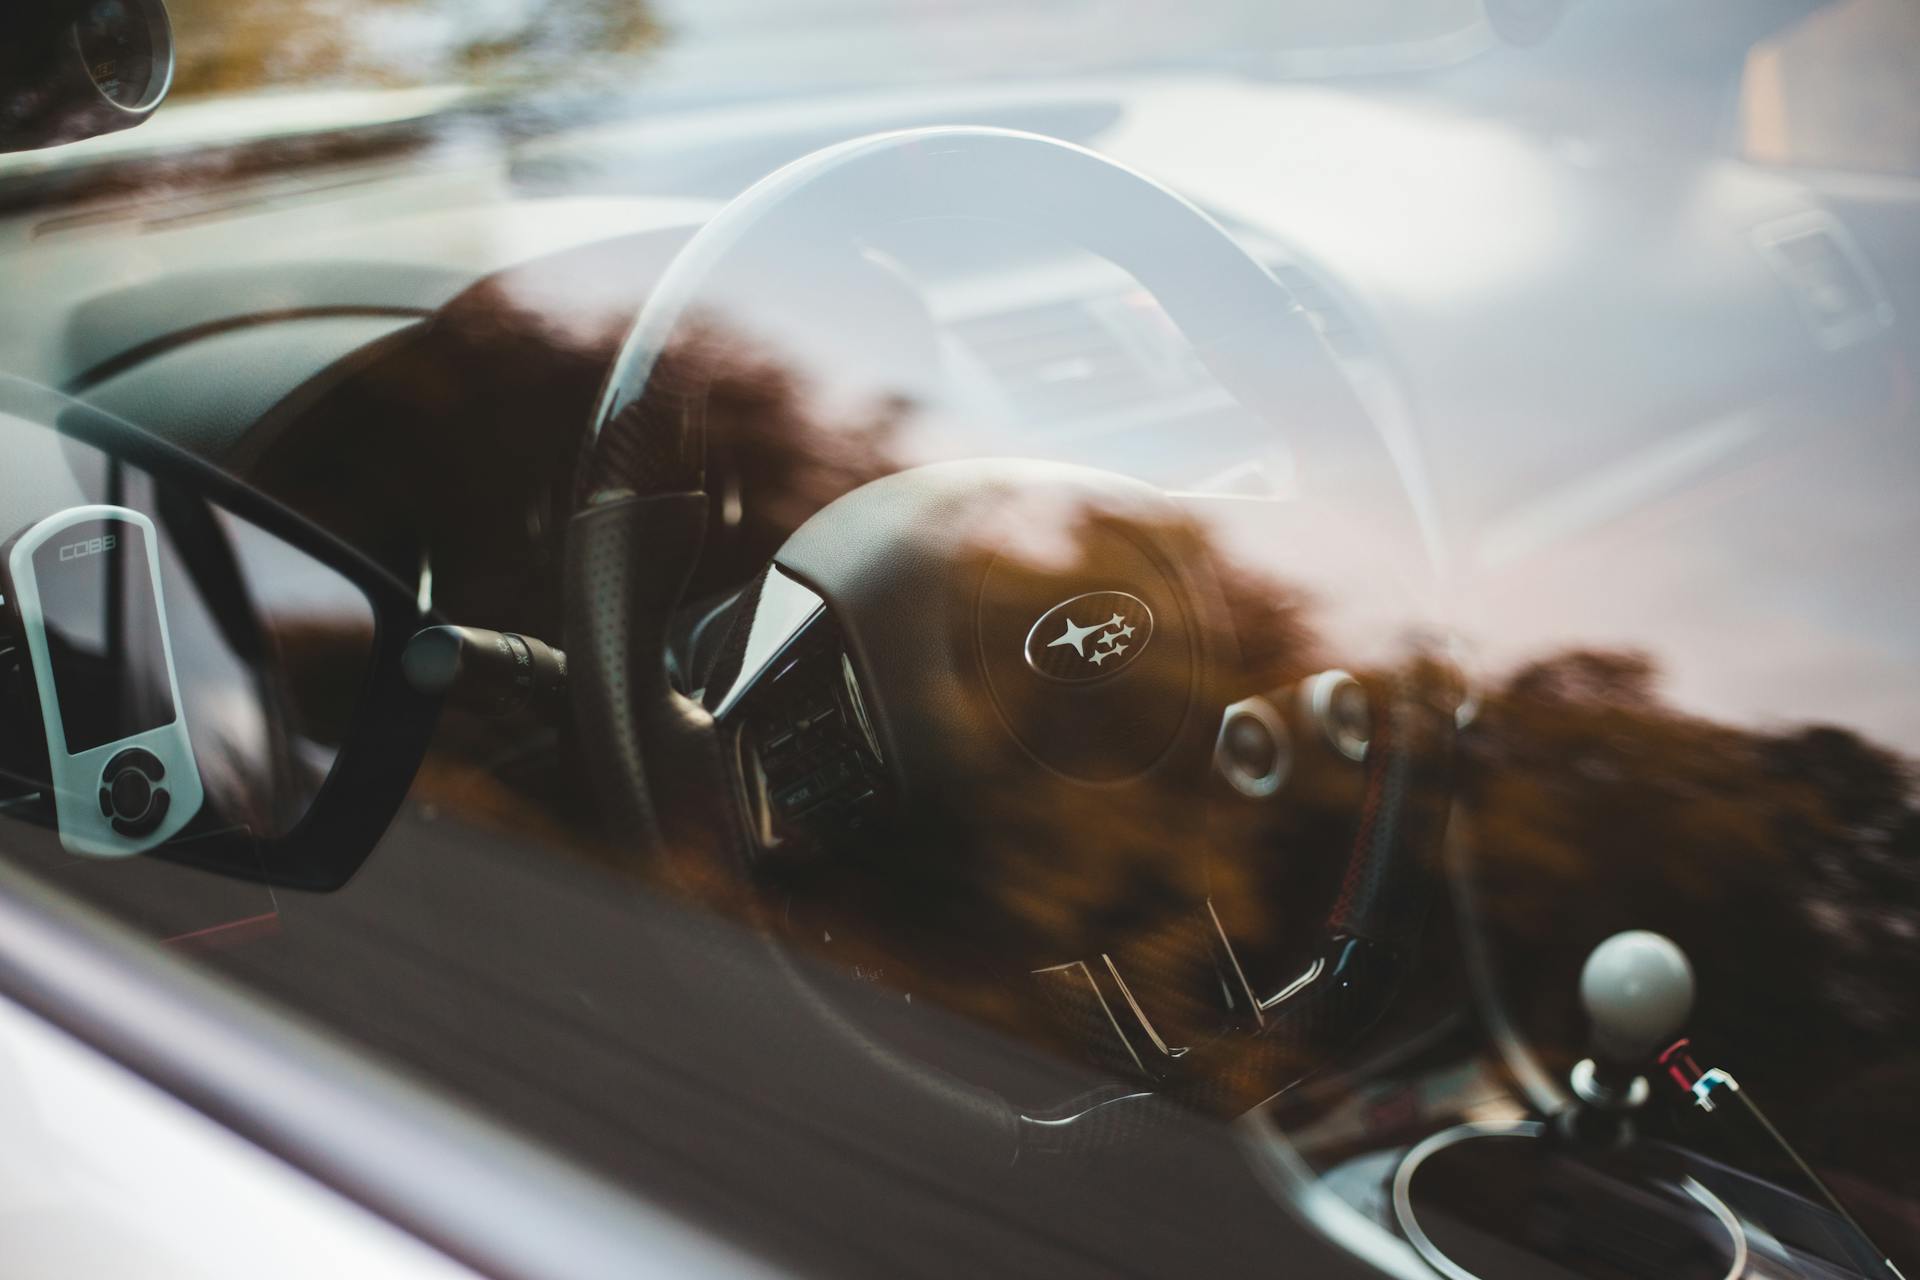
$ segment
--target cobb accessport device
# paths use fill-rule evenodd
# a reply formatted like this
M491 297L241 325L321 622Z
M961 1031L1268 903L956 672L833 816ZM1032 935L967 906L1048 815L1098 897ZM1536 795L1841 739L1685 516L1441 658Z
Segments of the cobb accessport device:
M61 843L71 852L96 856L127 856L152 848L181 830L202 805L203 791L182 710L167 624L154 526L144 514L119 506L93 505L69 508L29 527L7 546L3 558L8 596L26 642L43 719Z

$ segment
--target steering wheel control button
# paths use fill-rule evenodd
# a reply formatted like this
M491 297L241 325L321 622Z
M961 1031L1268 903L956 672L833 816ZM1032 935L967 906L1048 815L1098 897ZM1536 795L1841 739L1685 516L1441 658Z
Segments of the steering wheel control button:
M1263 698L1253 697L1230 705L1224 712L1215 750L1215 767L1235 790L1252 800L1272 796L1283 785L1292 765L1292 743L1278 711Z
M843 756L833 759L802 780L775 793L774 806L781 817L792 817L804 813L839 793L858 776L858 769L852 761Z
M102 816L110 818L115 816L111 789L104 786L99 790L99 797Z
M738 744L750 819L760 846L786 854L803 852L865 826L878 804L880 771L877 753L871 751L852 702L849 660L830 627L819 622L783 655L787 662L770 680L755 686L740 702L733 718L741 725Z
M1027 665L1049 679L1077 683L1111 677L1140 658L1152 637L1154 622L1152 611L1143 600L1124 591L1099 591L1085 593L1057 603L1040 616L1026 637L1025 650Z

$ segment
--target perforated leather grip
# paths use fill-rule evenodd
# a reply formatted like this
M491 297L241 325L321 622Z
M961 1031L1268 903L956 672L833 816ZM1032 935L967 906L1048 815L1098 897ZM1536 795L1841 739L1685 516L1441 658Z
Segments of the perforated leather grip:
M1435 879L1435 868L1426 863L1444 813L1435 813L1430 797L1448 764L1450 735L1435 732L1435 710L1422 702L1414 691L1403 690L1377 728L1369 750L1374 757L1353 849L1338 896L1328 917L1329 933L1394 947L1410 942L1419 932Z
M701 493L629 498L583 509L573 518L568 532L566 646L573 674L570 690L589 765L604 800L613 837L659 854L738 858L739 848L718 739L709 713L671 687L665 656L670 621L697 560L706 525L707 497ZM661 795L685 801L662 807Z
M629 499L586 508L571 521L567 560L567 640L575 714L615 838L664 859L669 869L728 862L739 884L746 884L746 848L714 722L705 709L672 688L665 661L668 625L697 557L706 522L706 495L680 494ZM871 1088L878 1096L899 1096L903 1113L915 1116L924 1140L948 1151L1002 1165L1019 1146L1017 1116L997 1095L904 1056L866 1033L834 1006L771 937L754 930L745 936L762 938L783 981L767 996L809 1016L806 1025L828 1030L859 1053L841 1069L873 1068Z

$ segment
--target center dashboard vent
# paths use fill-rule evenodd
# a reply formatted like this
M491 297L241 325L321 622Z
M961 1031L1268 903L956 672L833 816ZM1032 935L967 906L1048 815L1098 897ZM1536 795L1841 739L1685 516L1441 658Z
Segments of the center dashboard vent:
M1765 224L1754 231L1755 246L1791 292L1816 341L1829 351L1855 344L1891 326L1895 314L1869 262L1844 226L1833 215L1816 210Z
M1270 271L1292 295L1295 302L1306 315L1336 356L1349 361L1368 353L1364 335L1347 311L1319 281L1305 269L1289 261L1269 261Z
M956 320L952 331L991 372L1000 392L1029 419L1045 422L1078 420L1206 395L1215 385L1196 353L1150 295L1136 286L1048 300ZM1344 308L1311 273L1287 260L1269 261L1270 269L1338 357L1348 361L1366 354L1365 336Z
M1055 300L961 320L953 327L956 335L991 372L1001 394L1028 420L1047 422L1080 420L1189 393L1203 384L1198 362L1150 297L1140 293L1114 293Z
M980 387L1007 413L1023 448L1141 476L1164 486L1195 492L1269 493L1283 490L1292 471L1288 443L1242 406L1217 379L1156 300L1132 278L1107 264L1070 263L966 281L937 293L931 308ZM1322 339L1369 413L1385 425L1402 415L1399 388L1365 320L1321 273L1277 246L1251 236L1249 246Z

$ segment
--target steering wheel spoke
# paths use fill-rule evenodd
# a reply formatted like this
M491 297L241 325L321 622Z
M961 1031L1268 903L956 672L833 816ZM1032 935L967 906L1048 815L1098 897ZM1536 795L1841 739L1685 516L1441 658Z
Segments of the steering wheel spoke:
M730 638L717 661L703 700L713 709L757 860L793 863L856 839L890 812L891 788L853 661L819 597L775 567L770 567L746 602L738 642Z

